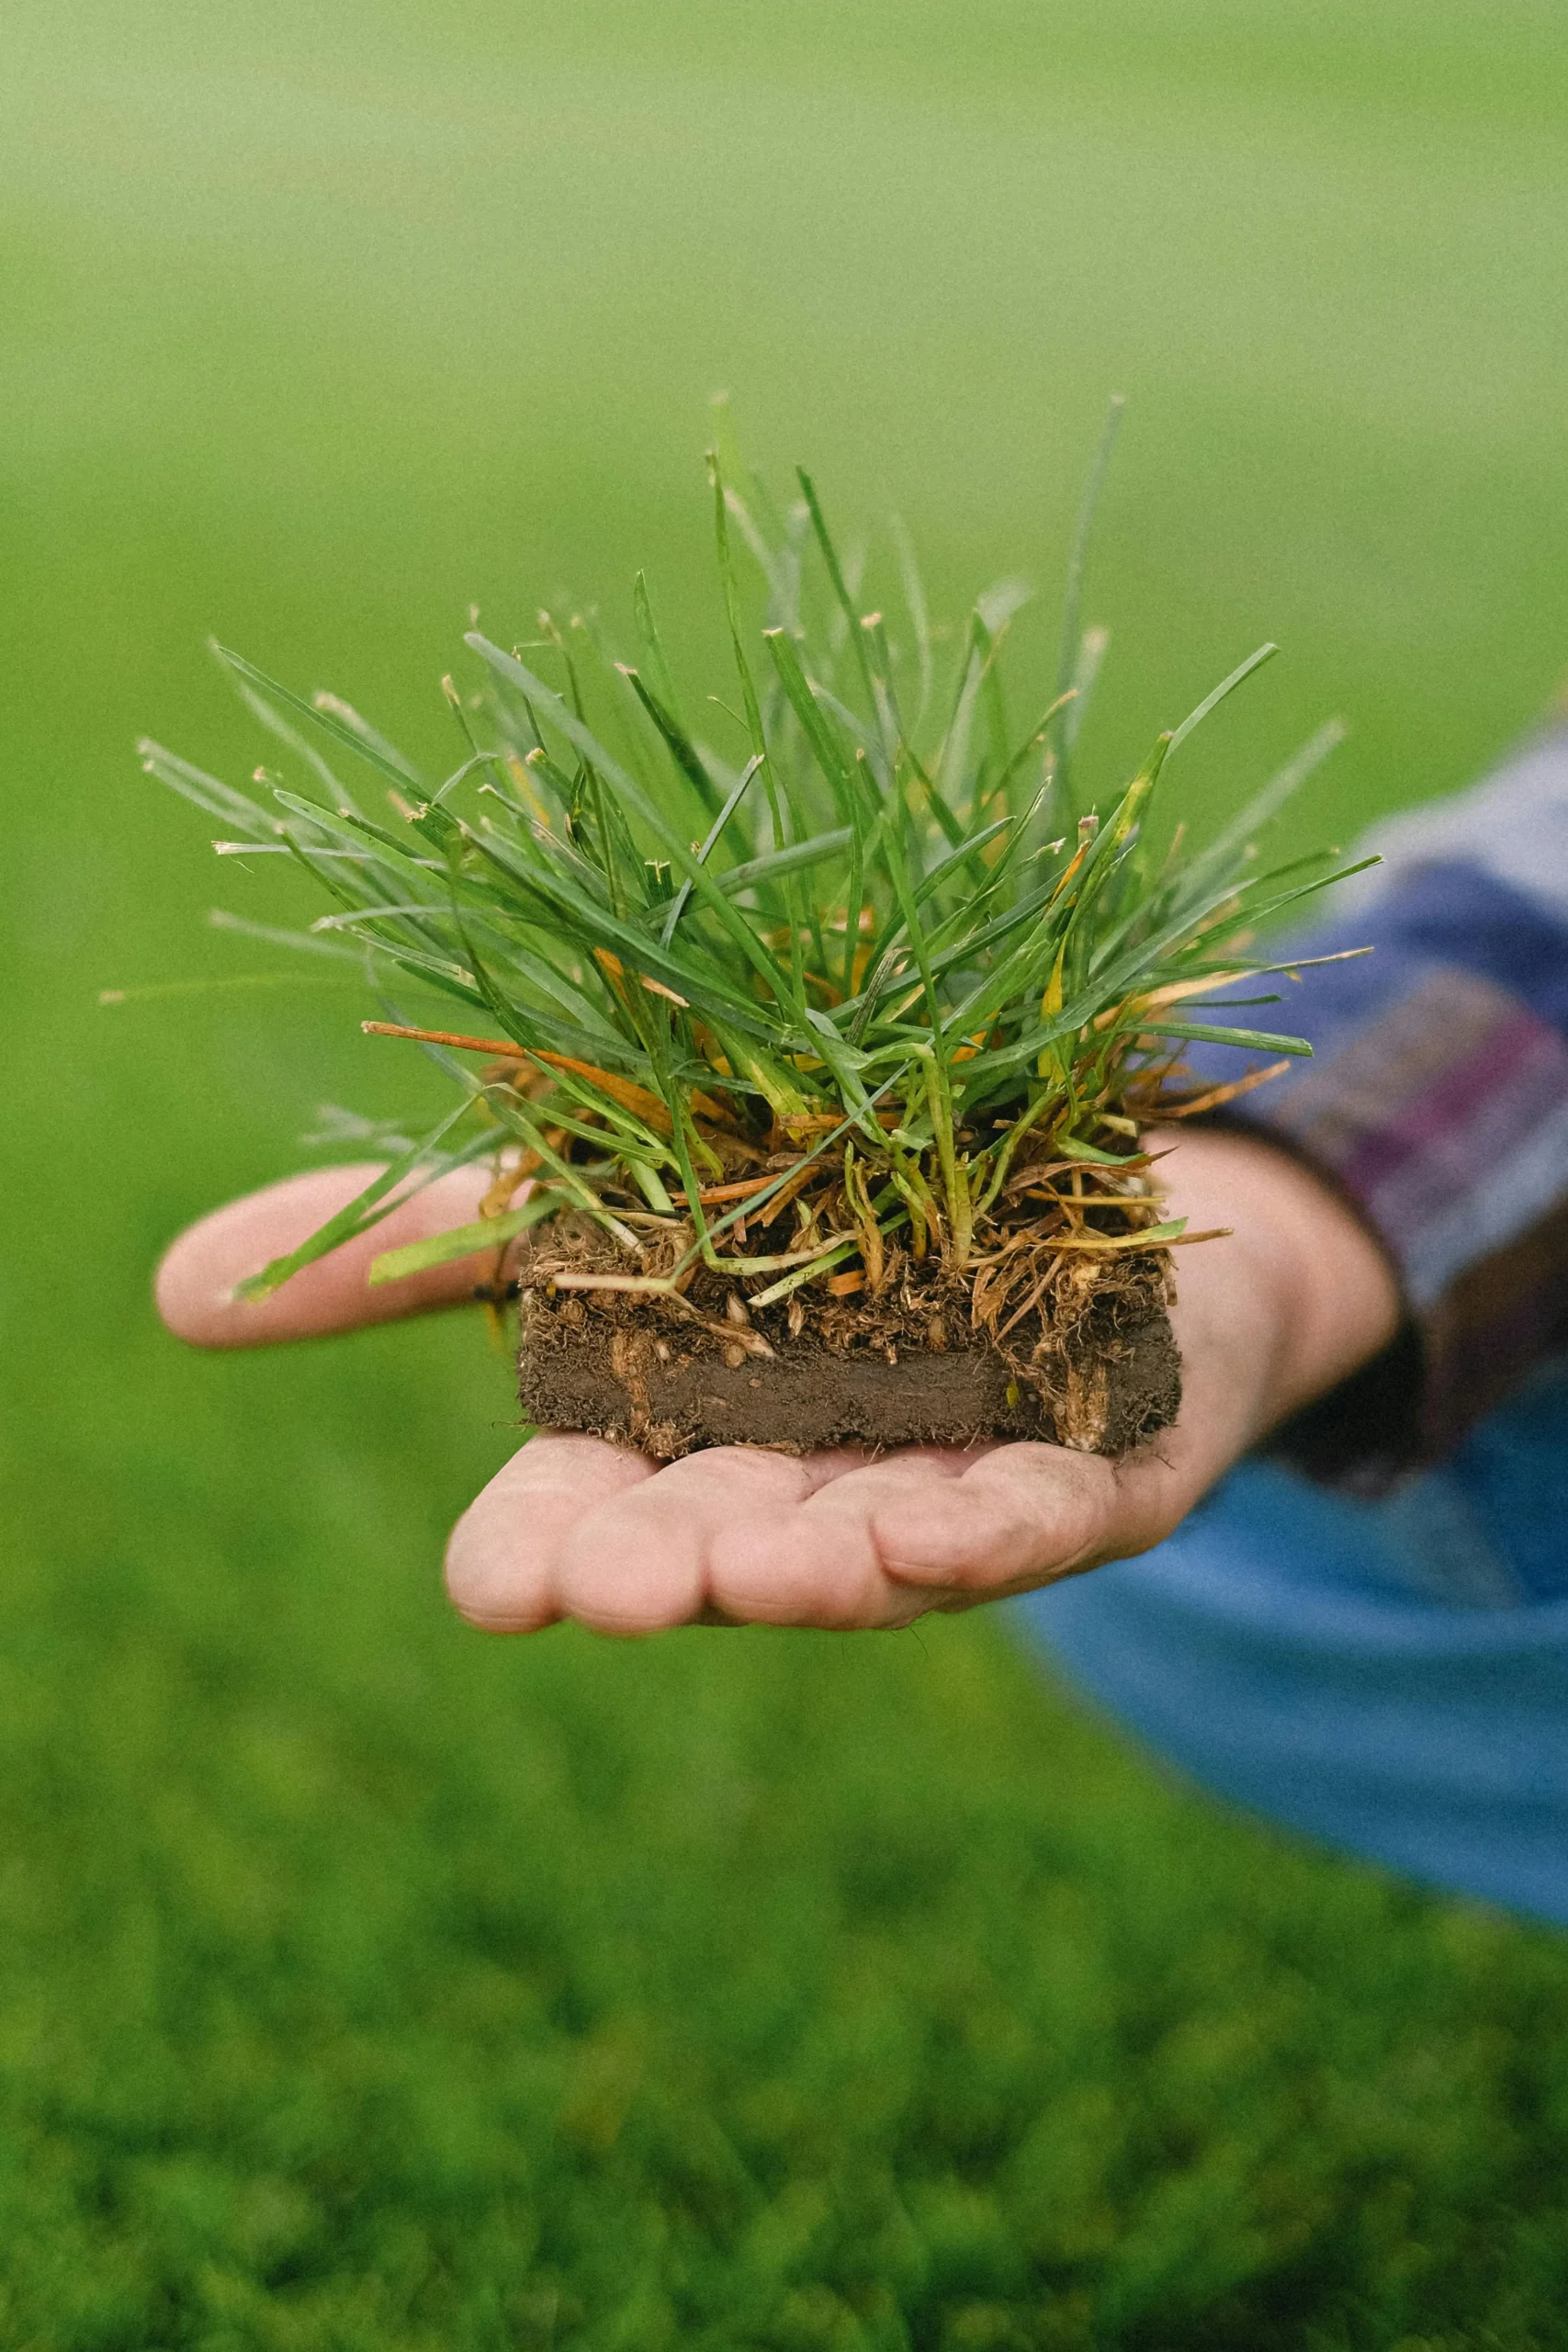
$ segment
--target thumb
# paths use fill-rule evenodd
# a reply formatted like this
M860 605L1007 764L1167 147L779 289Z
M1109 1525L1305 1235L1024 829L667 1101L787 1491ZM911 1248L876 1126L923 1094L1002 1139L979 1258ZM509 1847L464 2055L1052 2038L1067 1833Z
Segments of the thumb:
M451 1170L391 1212L373 1228L298 1272L267 1298L253 1303L235 1299L234 1285L300 1243L358 1194L379 1170L372 1162L304 1173L231 1203L189 1227L173 1243L155 1273L154 1295L158 1312L170 1330L191 1344L210 1348L236 1348L324 1335L468 1300L489 1269L485 1258L467 1259L372 1287L367 1279L371 1262L383 1252L473 1221L491 1179L483 1168Z

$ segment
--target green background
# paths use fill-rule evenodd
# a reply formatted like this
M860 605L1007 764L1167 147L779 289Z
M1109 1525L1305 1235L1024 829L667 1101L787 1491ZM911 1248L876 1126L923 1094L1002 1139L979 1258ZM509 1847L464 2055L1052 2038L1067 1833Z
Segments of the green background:
M1042 1680L995 1621L841 1640L700 1634L621 1650L568 1634L491 1645L447 1619L435 1575L444 1527L511 1444L507 1367L462 1318L254 1361L186 1357L152 1324L147 1273L184 1219L295 1164L321 1100L396 1112L405 1071L357 1037L352 1000L286 986L98 1011L98 988L254 970L277 959L203 926L212 900L276 918L288 893L210 862L205 822L140 776L139 732L240 777L264 752L201 650L209 630L303 688L330 684L432 761L448 750L439 687L472 603L502 637L560 591L619 616L644 561L692 670L715 649L700 454L720 387L764 469L806 458L844 526L904 514L944 611L1002 571L1054 582L1106 393L1130 396L1089 604L1115 632L1092 758L1108 776L1264 635L1286 647L1183 777L1201 822L1331 710L1354 730L1296 825L1318 839L1471 776L1542 703L1568 659L1562 568L1566 25L1560 6L1503 0L1136 0L1072 8L1018 0L580 0L497 7L11 1L0 39L5 1086L0 1585L0 2343L19 2347L664 2347L1509 2346L1568 2342L1568 1961L1559 1941L1276 1839L1166 1782Z

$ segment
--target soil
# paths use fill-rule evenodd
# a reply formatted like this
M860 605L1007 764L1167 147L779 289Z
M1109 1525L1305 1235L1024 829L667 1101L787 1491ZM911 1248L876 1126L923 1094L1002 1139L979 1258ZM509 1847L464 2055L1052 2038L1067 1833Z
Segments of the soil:
M671 1460L700 1447L747 1442L793 1453L849 1441L877 1447L925 1442L961 1446L991 1438L1042 1440L1112 1456L1128 1452L1173 1422L1181 1401L1180 1364L1168 1317L1169 1274L1162 1253L1058 1259L1042 1305L998 1340L975 1316L973 1283L938 1268L905 1264L877 1299L795 1299L753 1311L740 1286L701 1268L683 1297L554 1287L554 1275L615 1266L597 1233L561 1227L524 1271L519 1396L529 1421L630 1442L658 1459Z

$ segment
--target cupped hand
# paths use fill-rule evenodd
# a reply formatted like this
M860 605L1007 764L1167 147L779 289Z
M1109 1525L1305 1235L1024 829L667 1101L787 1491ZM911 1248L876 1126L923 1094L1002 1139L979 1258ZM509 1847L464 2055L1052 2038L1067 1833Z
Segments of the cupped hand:
M541 1432L513 1456L457 1523L446 1557L447 1589L462 1615L486 1631L529 1632L570 1617L607 1634L640 1634L698 1621L857 1629L899 1627L929 1611L966 1608L1142 1551L1171 1532L1214 1479L1280 1418L1341 1378L1392 1337L1399 1311L1393 1280L1375 1245L1348 1211L1290 1159L1247 1137L1200 1132L1178 1142L1162 1167L1173 1213L1188 1215L1193 1230L1229 1226L1232 1237L1180 1250L1174 1323L1184 1363L1184 1402L1178 1423L1153 1443L1116 1462L1040 1443L897 1450L874 1458L852 1447L792 1458L749 1447L716 1447L662 1468L631 1449L569 1432ZM170 1329L197 1345L224 1349L318 1336L471 1298L472 1260L370 1289L368 1265L379 1252L472 1220L489 1178L459 1170L429 1186L377 1227L252 1306L232 1297L239 1280L299 1242L362 1188L373 1170L361 1165L308 1173L231 1204L181 1235L157 1272L156 1303Z

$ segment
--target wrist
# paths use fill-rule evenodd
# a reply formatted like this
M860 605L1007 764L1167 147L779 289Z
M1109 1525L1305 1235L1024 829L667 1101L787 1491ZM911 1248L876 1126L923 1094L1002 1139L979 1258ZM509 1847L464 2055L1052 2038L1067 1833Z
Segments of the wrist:
M1244 1408L1248 1445L1379 1354L1399 1329L1402 1309L1397 1280L1380 1245L1351 1206L1301 1163L1264 1140L1220 1129L1179 1135L1167 1130L1151 1144L1170 1153L1160 1166L1173 1205L1195 1229L1229 1227L1229 1238L1183 1251L1178 1261L1179 1292L1204 1315L1214 1342L1251 1360Z

